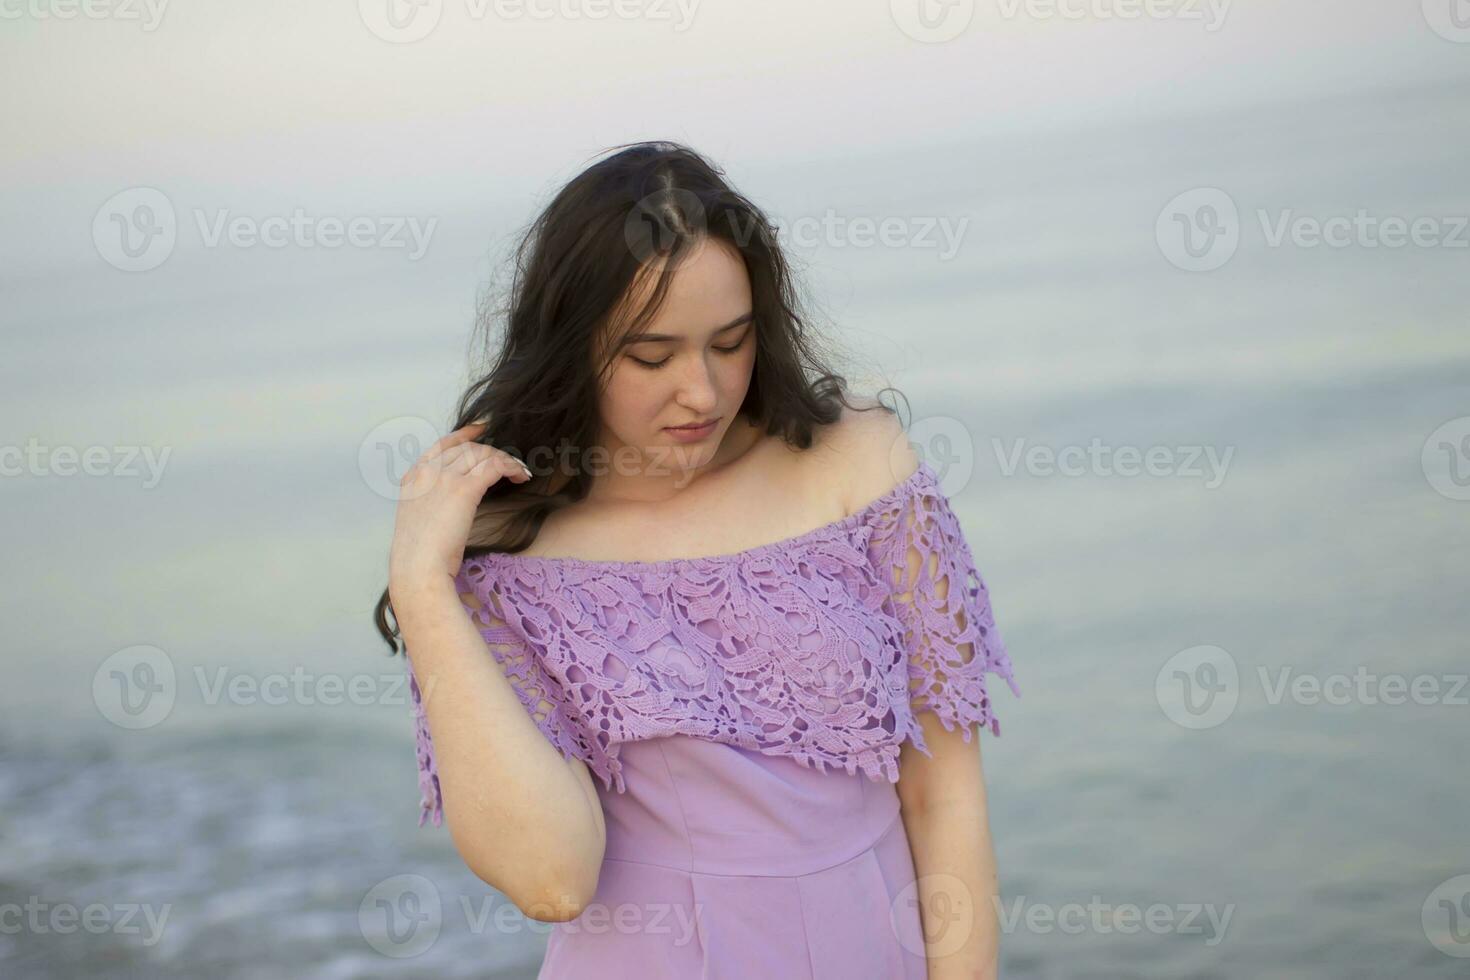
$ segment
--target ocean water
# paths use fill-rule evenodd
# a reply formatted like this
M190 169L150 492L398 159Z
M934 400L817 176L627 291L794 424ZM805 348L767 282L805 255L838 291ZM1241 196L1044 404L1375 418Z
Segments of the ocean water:
M1012 978L1349 978L1466 976L1465 903L1453 880L1470 872L1467 690L1451 691L1469 661L1470 502L1453 497L1455 440L1430 435L1470 413L1470 248L1271 245L1267 230L1284 215L1439 217L1469 214L1470 87L1423 85L1111 126L980 137L734 175L773 215L969 220L958 252L829 241L794 251L814 295L870 381L877 365L909 396L916 442L942 468L1011 651L1023 697L993 690L1004 733L983 743L1004 900L1003 974ZM392 504L366 487L357 447L378 422L406 414L442 420L462 378L465 331L488 240L527 216L512 202L467 200L411 279L380 258L249 255L225 270L186 252L149 286L73 284L64 303L43 304L62 279L30 278L12 294L35 331L0 335L17 431L56 443L174 447L164 480L30 478L0 481L7 558L0 570L9 681L0 695L0 910L40 909L24 929L0 928L0 973L7 977L534 977L547 927L498 911L507 903L462 867L444 828L420 827L409 704L368 616L385 579ZM1170 199L1201 187L1224 191L1239 210L1237 251L1213 272L1172 265L1157 229ZM163 722L131 731L99 708L110 655L138 644L162 650L177 673L175 704ZM1162 448L1169 473L1130 475L1090 463L1074 475L1008 462L1016 452L1080 453L1095 440L1107 450ZM1294 677L1345 687L1353 676L1428 678L1443 694L1416 704L1289 694ZM273 701L264 690L296 673L365 683L363 703L337 703L319 688ZM1208 724L1179 707L1178 679L1222 689L1233 710ZM384 942L385 922L433 922L431 942ZM95 930L67 920L93 907ZM214 696L238 678L245 693Z

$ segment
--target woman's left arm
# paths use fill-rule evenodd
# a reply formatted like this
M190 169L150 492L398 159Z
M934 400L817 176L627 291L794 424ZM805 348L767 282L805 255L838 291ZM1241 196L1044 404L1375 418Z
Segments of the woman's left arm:
M902 744L897 791L917 877L919 908L928 965L928 980L995 980L998 976L999 927L998 922L999 886L990 833L978 730L966 742L960 730L947 731L932 711L916 715L933 758L921 754L909 741Z

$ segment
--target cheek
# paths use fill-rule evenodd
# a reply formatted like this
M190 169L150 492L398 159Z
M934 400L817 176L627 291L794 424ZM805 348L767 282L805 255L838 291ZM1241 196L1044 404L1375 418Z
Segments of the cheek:
M741 391L748 387L752 374L756 358L756 349L753 342L748 342L738 356L727 358L720 374L723 387L729 391Z
M602 412L605 419L610 423L638 424L661 414L666 401L654 372L646 371L626 360L614 368L602 397Z

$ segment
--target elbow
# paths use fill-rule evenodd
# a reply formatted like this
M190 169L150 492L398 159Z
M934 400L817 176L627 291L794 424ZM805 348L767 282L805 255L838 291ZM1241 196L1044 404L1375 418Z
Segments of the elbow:
M527 918L547 923L564 922L577 918L592 901L597 889L598 874L594 870L590 875L585 873L536 882L530 887L510 891L501 889Z
M448 815L452 841L466 867L480 879L510 900L527 918L547 922L563 922L576 918L592 901L598 889L605 839L600 822L570 827L548 826L546 820L532 833L523 832L515 818L501 816L489 819L477 813L474 818L455 819L457 815Z
M509 899L527 918L544 922L564 922L576 918L592 901L597 890L600 873L600 863L581 862L570 864L539 858L526 862L507 863L507 854L514 852L501 846L489 859L482 859L484 852L461 850L461 856L468 868L481 880Z

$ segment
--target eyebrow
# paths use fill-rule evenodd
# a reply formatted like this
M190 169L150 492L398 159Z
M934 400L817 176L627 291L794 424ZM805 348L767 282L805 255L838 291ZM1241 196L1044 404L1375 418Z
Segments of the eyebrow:
M624 339L623 345L652 342L661 342L682 341L683 337L664 334L643 333L639 335ZM733 329L753 320L753 311L743 315L716 329L712 334L717 335Z

